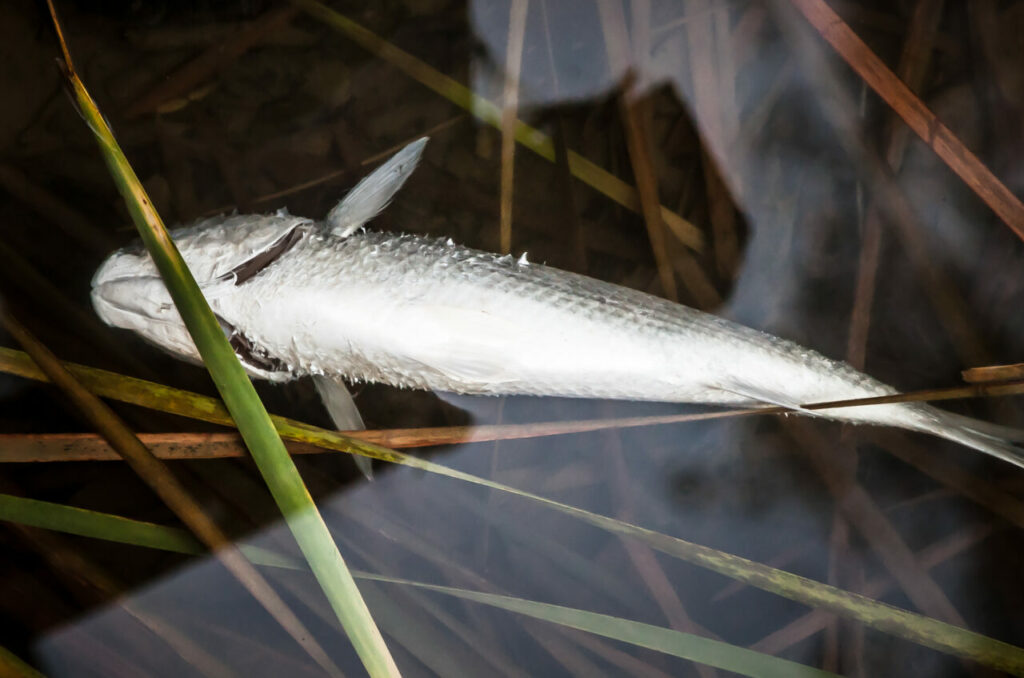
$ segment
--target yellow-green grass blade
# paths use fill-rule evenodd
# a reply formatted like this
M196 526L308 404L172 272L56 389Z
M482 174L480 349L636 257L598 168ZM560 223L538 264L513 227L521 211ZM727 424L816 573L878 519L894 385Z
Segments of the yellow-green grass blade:
M43 678L43 674L34 668L19 657L4 647L0 646L0 676L10 677L13 678L17 676L25 678Z
M1001 670L1024 675L1024 649L988 637L950 624L904 610L803 577L697 544L564 504L393 450L349 438L336 432L279 417L273 417L281 436L332 450L371 457L420 469L515 495L542 504L610 532L638 539L665 553L747 584L813 607L823 608L889 634L907 639L943 652L967 658ZM84 384L101 396L211 422L232 425L224 406L216 399L82 365L66 364L67 368ZM24 353L0 346L0 370L28 378L45 381L45 377Z
M417 81L489 125L501 128L502 110L494 103L476 94L469 88L388 42L351 19L314 0L292 0L293 3L314 17L332 27L365 49L384 59ZM591 161L570 150L568 154L569 169L574 176L621 205L634 211L640 211L640 203L636 189ZM549 136L518 119L513 127L516 141L551 162L555 162L554 143ZM696 251L701 251L704 245L702 232L691 223L666 207L660 206L661 217L683 243Z
M340 553L253 386L229 344L199 288L97 106L75 73L54 12L54 20L64 54L67 79L80 112L96 138L111 175L154 262L212 378L298 544L365 666L372 676L397 676L399 672Z
M608 615L512 597L424 583L361 572L353 571L355 578L419 588L469 600L600 635L637 646L655 650L744 675L763 677L825 677L833 674L712 639ZM202 546L184 530L53 503L0 494L0 519L95 538L181 553L200 554L204 552ZM267 550L241 547L254 563L276 567L297 567L288 557Z
M950 653L1002 668L1013 667L1024 673L1024 650L952 625L909 612L808 579L705 547L547 499L392 450L350 439L335 432L280 418L275 418L282 436L340 451L368 456L419 468L537 501L609 531L641 539L661 551L751 585L815 607L821 607L858 620L877 629ZM231 424L222 404L211 398L92 368L70 365L69 369L99 394L138 404L218 423ZM45 379L20 352L0 348L0 369L35 379ZM173 399L173 404L160 404L161 399Z
M743 675L764 678L826 678L836 674L713 639L609 615L513 597L357 572L358 578L414 587L469 600L606 637L626 643L654 650Z
M86 537L191 555L203 555L209 553L189 532L180 529L81 508L7 494L0 494L0 520ZM245 545L239 547L243 554L255 564L288 569L304 569L303 565L286 556L258 547Z

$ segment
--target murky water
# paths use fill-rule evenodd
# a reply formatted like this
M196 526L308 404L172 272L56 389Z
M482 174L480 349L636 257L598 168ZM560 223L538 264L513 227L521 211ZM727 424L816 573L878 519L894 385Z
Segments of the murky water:
M511 253L682 301L849 361L904 391L960 385L963 368L1023 361L1024 247L1009 226L844 63L793 5L785 2L528 2L520 34L508 1L396 0L334 4L334 9L390 44L377 53L312 16L261 3L61 3L58 7L76 64L168 225L219 212L289 211L318 219L383 157L418 135L432 136L423 163L373 228L445 236L481 250L501 250L502 135L491 122L510 91L507 74L520 70L516 112L532 145L514 148ZM830 584L1015 645L1020 645L1020 470L962 447L922 436L787 417L747 417L536 438L439 446L415 452L451 468ZM372 573L562 605L690 632L850 676L981 674L979 665L748 586L522 497L411 468L379 466L373 483L359 478L347 456L326 454L296 459L350 566ZM0 644L52 675L319 675L318 667L215 561L4 523L0 535ZM5 310L26 324L63 359L213 394L205 371L173 360L135 337L100 324L88 303L89 279L107 252L134 239L134 230L85 125L62 90L48 18L35 3L0 4L4 102L0 109L0 284ZM1024 191L1019 154L1023 72L1017 39L1024 3L953 5L836 3L843 19L1013 194ZM443 595L389 583L362 582L363 592L404 675L712 675L686 660ZM704 411L672 405L520 397L486 398L400 391L372 384L357 388L356 401L370 428L533 423ZM172 526L177 520L122 462L7 463L0 468L0 491ZM234 458L169 462L214 518L241 542L300 557L253 463ZM0 421L10 455L27 434L89 431L60 395L44 384L0 375ZM262 571L347 675L363 671L313 578L304 572L262 567ZM310 382L257 386L270 411L320 425L328 422ZM1011 426L1024 426L1019 398L952 400L943 407ZM223 431L182 417L114 404L137 432ZM646 161L668 218L646 222L631 187ZM470 103L445 77L481 98Z

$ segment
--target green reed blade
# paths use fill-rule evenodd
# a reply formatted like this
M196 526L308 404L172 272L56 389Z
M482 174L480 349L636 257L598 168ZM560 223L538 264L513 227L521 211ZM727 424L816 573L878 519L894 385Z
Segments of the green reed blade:
M346 632L371 676L398 676L399 672L340 553L252 384L229 344L199 288L96 104L75 72L56 17L51 8L64 56L65 75L81 114L95 136L112 177L124 199L134 222L212 378L297 542Z

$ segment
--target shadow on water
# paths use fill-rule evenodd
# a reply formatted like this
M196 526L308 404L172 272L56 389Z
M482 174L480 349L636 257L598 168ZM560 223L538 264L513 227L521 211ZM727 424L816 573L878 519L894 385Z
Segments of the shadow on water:
M520 144L515 151L510 234L513 254L680 301L801 343L906 391L957 385L963 368L1021 361L1024 248L1012 231L881 101L788 2L529 2L522 36L511 35L509 2L392 1L336 3L337 10L493 103L507 95L508 41L522 38L517 114L556 141L630 184L635 182L628 123L639 120L660 199L676 221L657 225ZM371 228L436 235L491 252L500 250L502 134L316 19L263 3L76 3L60 7L71 50L153 200L169 225L220 211L289 211L318 219L387 152L424 133L432 137L419 170ZM421 453L452 468L784 569L1020 645L1019 518L967 493L966 485L1013 499L1023 487L1015 468L938 439L793 417L759 417L442 447ZM349 564L364 571L581 608L705 635L849 675L967 675L977 666L748 587L523 499L410 468L377 466L376 481L362 482L344 454L296 458ZM318 675L316 667L214 559L182 556L4 524L0 588L0 645L38 663L50 675ZM131 242L134 232L87 131L60 89L47 19L33 2L0 4L0 36L8 47L0 112L0 288L6 306L64 359L213 394L205 373L97 320L88 304L89 279L107 252ZM1021 193L1019 118L1024 89L1014 30L1024 19L1024 3L946 4L924 0L894 8L887 3L833 3L844 19L1013 193ZM427 592L364 581L366 599L406 675L711 675L681 659ZM370 428L560 421L674 413L694 406L530 397L484 398L356 385L356 401ZM174 516L119 461L3 465L0 491L171 525ZM249 460L173 461L172 467L219 523L243 541L298 558L297 549ZM46 386L0 375L2 433L83 431L81 421ZM306 572L261 568L346 674L362 671L315 582ZM259 386L269 411L322 425L328 422L310 382ZM125 405L115 407L138 432L221 429ZM1017 400L951 401L949 409L1009 425L1024 426ZM146 107L176 73L219 44L227 48L205 74ZM913 451L953 467L953 481L938 479ZM931 594L924 600L908 580L925 581ZM705 244L698 252L685 243L694 232Z

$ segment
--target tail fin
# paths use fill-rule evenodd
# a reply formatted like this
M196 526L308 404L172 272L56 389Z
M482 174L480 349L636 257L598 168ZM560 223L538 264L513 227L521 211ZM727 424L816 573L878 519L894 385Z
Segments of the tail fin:
M1024 430L992 423L942 410L942 415L948 422L957 426L964 427L994 438L1020 443L1024 442Z
M967 446L1024 469L1024 447L1013 444L1024 440L1024 431L979 420L928 406L927 411L927 422L920 430Z
M793 397L785 393L743 383L734 383L720 389L755 402L768 403L788 408L808 415L858 423L893 426L927 433L959 443L997 458L1024 469L1024 447L1013 443L1024 443L1024 430L998 425L939 409L927 404L915 403L905 403L870 405L831 409L808 410L795 403Z

